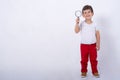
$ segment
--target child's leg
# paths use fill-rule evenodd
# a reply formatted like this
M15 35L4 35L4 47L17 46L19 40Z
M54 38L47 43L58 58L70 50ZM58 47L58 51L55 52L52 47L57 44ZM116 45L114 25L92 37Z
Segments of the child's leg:
M88 52L89 48L88 50L88 45L82 44L81 45L81 72L87 72L87 68L88 56L89 53Z
M97 66L97 62L98 64L97 59L97 53L96 44L92 44L91 46L90 44L90 59L92 71L93 75L94 73L98 73Z

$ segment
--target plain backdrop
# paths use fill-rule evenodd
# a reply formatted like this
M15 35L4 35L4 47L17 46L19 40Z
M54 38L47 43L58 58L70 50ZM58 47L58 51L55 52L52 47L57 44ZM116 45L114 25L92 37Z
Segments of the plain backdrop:
M75 33L74 31L75 21L76 18L74 14L77 9L81 10L83 6L87 4L92 5L94 12L93 20L97 22L98 23L100 27L101 37L101 48L99 52L98 53L98 67L100 74L101 78L97 79L92 76L91 72L90 63L88 66L88 77L83 80L119 80L120 68L120 61L119 63L120 57L120 48L119 50L120 42L120 32L119 30L120 24L119 20L120 16L119 6L120 1L118 0L0 0L0 80L82 80L80 76L80 52L79 48L80 40L80 35ZM80 20L84 20L83 16Z

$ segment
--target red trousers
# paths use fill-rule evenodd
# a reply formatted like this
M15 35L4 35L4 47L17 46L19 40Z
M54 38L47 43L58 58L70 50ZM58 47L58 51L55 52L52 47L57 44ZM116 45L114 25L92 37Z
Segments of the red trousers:
M81 44L81 48L80 46L81 52L81 72L87 72L87 68L88 60L90 59L91 66L92 72L93 74L97 72L98 72L97 67L97 62L98 64L97 59L97 53L96 44Z

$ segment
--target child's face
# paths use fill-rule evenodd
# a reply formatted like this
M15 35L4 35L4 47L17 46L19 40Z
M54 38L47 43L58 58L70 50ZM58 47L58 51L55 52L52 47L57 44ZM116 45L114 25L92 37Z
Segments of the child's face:
M93 11L92 13L90 9L86 9L88 10L84 10L82 14L83 16L86 20L90 20L92 18L93 14Z

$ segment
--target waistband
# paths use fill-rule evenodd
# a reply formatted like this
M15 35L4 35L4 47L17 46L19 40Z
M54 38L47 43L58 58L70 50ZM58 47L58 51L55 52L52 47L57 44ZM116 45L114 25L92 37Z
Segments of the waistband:
M81 45L96 45L96 43L90 44L85 44L81 43Z

